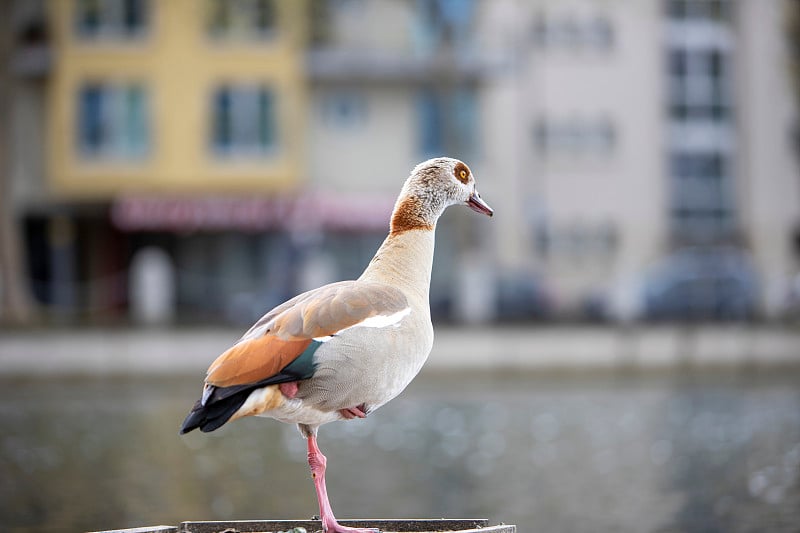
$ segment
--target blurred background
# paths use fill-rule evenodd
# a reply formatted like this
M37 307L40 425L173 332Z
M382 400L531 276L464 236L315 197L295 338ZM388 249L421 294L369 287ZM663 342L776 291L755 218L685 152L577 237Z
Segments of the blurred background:
M316 512L300 439L292 428L247 420L217 436L176 437L178 424L197 395L205 366L266 310L305 289L358 276L386 234L393 202L411 168L424 159L447 154L471 166L484 199L496 210L491 221L454 207L439 222L430 301L438 338L428 366L411 389L373 419L322 429L321 446L330 457L332 503L340 516L484 516L532 531L797 531L800 523L800 141L800 1L785 0L0 0L0 411L5 426L0 445L0 528L21 532L97 529L196 519L297 518Z

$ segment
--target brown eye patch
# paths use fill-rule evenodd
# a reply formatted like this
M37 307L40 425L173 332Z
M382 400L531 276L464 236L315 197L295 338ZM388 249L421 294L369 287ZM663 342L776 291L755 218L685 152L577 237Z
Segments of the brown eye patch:
M464 184L468 183L470 172L469 168L462 162L458 162L454 169L454 174L456 178Z

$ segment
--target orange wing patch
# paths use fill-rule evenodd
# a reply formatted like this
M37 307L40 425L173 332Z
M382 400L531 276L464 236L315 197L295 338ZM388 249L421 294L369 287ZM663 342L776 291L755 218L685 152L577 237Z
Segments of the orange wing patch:
M258 383L276 375L305 351L316 338L327 337L376 315L391 315L408 307L404 294L396 289L378 284L360 283L352 281L334 284L300 295L265 315L240 341L217 358L208 369L206 383L220 388Z
M209 368L207 375L206 382L217 387L225 387L255 383L274 376L295 359L311 344L312 339L284 340L272 335L265 335L257 338L243 341L230 348L216 359Z

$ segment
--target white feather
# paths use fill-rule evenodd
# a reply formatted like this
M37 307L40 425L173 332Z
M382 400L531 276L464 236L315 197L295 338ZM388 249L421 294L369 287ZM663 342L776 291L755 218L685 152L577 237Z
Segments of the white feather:
M376 315L368 318L346 329L358 327L362 327L381 328L396 325L411 312L411 308L409 307L390 315Z
M324 343L332 339L334 336L350 329L362 327L377 328L396 326L411 312L411 308L409 307L390 315L375 315L353 325L338 331L335 335L313 338L315 341Z

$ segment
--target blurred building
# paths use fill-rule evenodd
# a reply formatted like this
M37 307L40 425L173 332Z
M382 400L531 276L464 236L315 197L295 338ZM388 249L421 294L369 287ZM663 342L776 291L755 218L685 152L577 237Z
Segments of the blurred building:
M265 1L238 1L72 0L48 3L14 2L20 33L30 24L44 29L49 60L37 75L44 81L37 87L19 92L21 99L33 99L29 112L44 116L19 117L19 128L40 127L19 143L27 151L17 159L30 165L17 178L21 200L28 207L25 214L29 264L36 300L62 315L87 314L95 318L128 312L132 280L171 279L162 291L148 291L168 309L174 301L193 318L233 312L237 293L259 288L260 271L275 240L281 240L275 215L266 220L261 212L272 208L275 197L298 189L306 182L306 103L304 75L305 12L302 4ZM136 261L137 253L154 247L167 256L168 261ZM130 267L161 271L150 274L132 271Z
M431 295L435 316L457 320L525 320L553 316L592 318L736 318L783 313L800 261L797 248L800 202L793 134L797 118L788 77L784 0L567 0L342 0L282 2L275 0L65 0L8 2L12 30L12 190L17 217L24 222L25 264L36 301L55 316L135 319L157 323L173 319L247 321L297 291L332 280L357 276L384 236L393 200L410 168L424 158L445 154L465 159L477 174L482 193L498 214L490 223L454 209L440 221Z
M557 306L565 312L624 318L745 318L758 313L779 314L784 307L792 277L798 272L797 234L800 221L800 190L792 136L798 120L789 84L785 16L790 4L782 1L673 0L638 2L574 1L498 2L494 46L514 51L515 72L498 80L488 115L495 117L491 166L512 179L515 200L498 211L516 211L501 258L539 272L555 295Z
M467 36L453 31L452 24L473 24L475 2L445 7L438 2L278 2L274 0L69 0L61 2L10 2L17 36L32 25L40 29L43 57L34 74L19 73L17 99L31 103L15 123L20 131L38 126L19 138L18 169L13 180L25 231L26 255L35 298L52 316L97 318L133 316L145 321L220 319L245 322L298 291L334 279L357 276L385 235L393 201L410 168L422 159L445 153L468 157L475 145L478 65L449 66L461 60ZM444 313L451 313L450 284L434 292ZM445 260L459 248L446 240L441 255ZM30 46L18 42L18 55L27 57ZM21 82L34 77L35 88Z
M311 3L311 39L309 44L308 71L311 96L309 118L310 177L320 188L381 193L394 199L403 179L419 161L443 155L461 158L470 163L482 190L490 190L494 176L486 172L482 160L486 135L482 118L482 95L491 76L496 74L497 64L480 49L480 20L490 8L488 3L469 0L444 2L436 0L414 2L347 0ZM494 260L488 236L477 232L490 224L465 211L451 210L439 223L431 296L432 310L437 317L461 320L481 320L493 317ZM346 236L351 246L360 242L363 252L349 275L357 276L387 231L382 224L377 235ZM485 246L489 249L476 257L470 249ZM462 290L469 283L473 290ZM474 287L486 287L483 293Z

